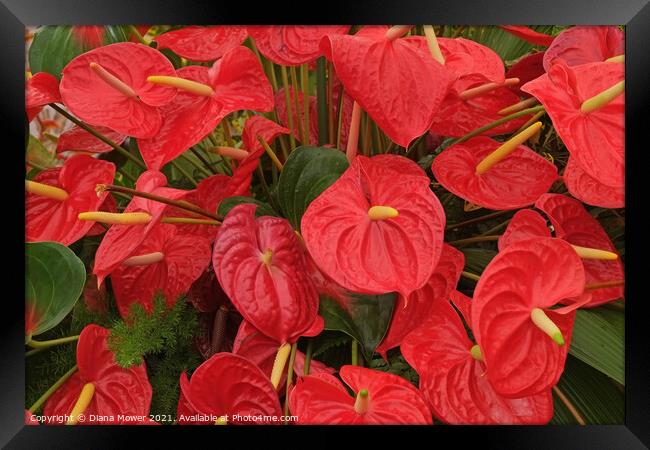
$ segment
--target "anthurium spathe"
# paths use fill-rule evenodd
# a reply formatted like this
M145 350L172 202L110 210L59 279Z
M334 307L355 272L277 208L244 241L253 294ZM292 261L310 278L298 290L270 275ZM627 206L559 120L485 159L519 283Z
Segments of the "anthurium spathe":
M447 91L449 77L446 69L432 57L428 50L413 45L404 39L397 38L387 33L390 28L381 26L365 27L354 35L330 35L322 39L321 48L325 56L333 62L337 74L346 91L377 124L388 137L400 146L406 147L416 138L424 134L431 124Z
M499 27L501 28L509 33L535 45L546 46L548 47L553 42L555 38L553 36L538 32L526 26L514 25L503 25Z
M44 106L50 103L61 103L61 96L59 90L59 82L57 78L46 72L40 72L28 78L26 83L25 104L28 117L28 121L32 121L35 116L41 111Z
M209 68L198 66L189 66L178 70L176 74L181 80L189 80L199 84L200 93L181 90L173 101L161 109L163 123L157 134L149 139L138 139L139 148L149 169L158 169L206 137L225 116L234 111L245 109L264 112L273 109L273 95L271 86L259 61L252 51L245 47L239 46L228 51ZM149 78L151 83L171 83L178 86L178 80L153 76Z
M558 194L545 194L539 198L535 205L547 215L555 230L555 235L573 245L611 252L615 257L618 252L608 235L600 224L585 208L580 202L567 196ZM587 285L596 285L600 283L618 282L619 285L589 290L592 300L584 306L594 306L623 297L624 290L621 285L625 278L622 261L618 258L610 260L583 259Z
M401 377L388 373L361 367L347 365L340 368L340 376L357 398L350 395L343 384L334 376L322 373L299 378L289 396L290 412L298 417L297 424L364 424L368 425L395 424L432 424L431 412L416 388Z
M346 34L351 27L347 25L311 25L307 26L297 25L273 25L271 26L251 26L247 27L249 33L261 54L274 63L287 66L294 66L313 61L322 54L319 45L321 40L324 36Z
M488 265L482 274L474 292L471 309L471 327L484 359L487 369L487 378L496 392L504 397L519 398L544 392L556 384L562 374L572 334L575 311L550 309L564 299L579 296L584 292L585 274L582 262L575 250L565 241L554 238L532 238L514 243L498 254Z
M158 107L170 102L176 96L176 89L147 82L147 77L151 75L175 76L174 66L163 54L145 45L136 43L118 43L97 48L76 57L63 69L60 90L63 101L70 112L82 120L92 125L105 126L119 133L140 138L152 137L158 133L162 123L162 117Z
M503 143L481 135L447 148L434 159L431 169L437 181L443 185L447 190L476 205L495 210L517 209L534 203L540 195L544 194L558 178L557 168L550 162L523 144L540 128L542 123L538 122Z
M193 373L190 380L184 372L180 379L181 394L178 402L177 419L179 424L203 424L207 425L222 424L280 424L279 418L282 412L276 391L269 379L254 363L240 356L229 353L218 353L200 365ZM245 419L238 418L245 416Z
M122 214L112 215L108 217L97 217L105 222L115 222L105 234L96 252L93 273L97 275L99 284L115 269L125 260L133 254L161 219L164 212L168 206L166 204L135 196L129 203ZM136 190L162 196L171 199L180 199L186 195L187 191L166 187L167 179L162 173L155 171L145 171L138 179L136 183Z
M524 85L521 89L533 95L543 104L553 123L555 129L572 156L584 171L604 184L613 187L620 187L624 185L625 160L624 152L624 66L619 63L590 63L569 67L563 61L559 61L550 68L546 74Z
M623 208L625 205L625 186L615 187L607 186L583 170L579 163L577 163L573 157L569 157L563 176L563 180L570 194L576 198L589 205L607 208Z
M56 152L61 153L67 151L74 151L94 153L105 153L113 150L112 146L99 139L80 127L75 125L71 128L60 135L57 141ZM94 130L118 144L122 144L126 140L127 136L106 127L98 126Z
M597 62L603 62L607 60L624 54L624 33L618 26L575 26L566 29L559 34L545 52L544 67L548 72L554 64L561 60L570 66L577 66L583 64Z
M152 389L148 379L145 363L134 365L127 369L120 367L115 361L113 352L108 347L109 330L91 323L83 329L79 337L77 348L77 362L78 370L62 385L52 395L45 404L43 414L57 423L96 425L98 421L92 420L92 415L105 417L101 424L138 423L149 423L149 412L152 395ZM79 414L84 414L87 420L79 420Z
M530 97L531 95L522 91L520 87L528 82L537 78L545 73L543 65L544 52L537 52L525 56L510 67L506 73L506 78L516 78L520 81L518 84L510 87L510 90L522 97Z
M507 88L518 85L519 79L505 79L503 62L495 52L487 47L467 39L459 38L439 38L437 40L445 67L450 79L450 86L433 119L430 131L435 134L454 137L459 137L500 118L499 111L518 102L519 98ZM520 118L500 125L484 133L487 135L495 135L518 129L526 119ZM427 41L421 37L412 37L405 40L423 51L428 52Z
M230 211L219 228L219 232L215 241L212 261L215 272L222 287L242 316L264 334L283 344L295 342L301 335L316 335L322 330L322 320L318 314L318 295L305 266L302 245L286 219L267 216L255 218L256 204L243 204L235 207Z
M123 261L110 275L118 309L122 317L127 317L132 303L140 303L149 312L153 311L154 298L157 293L162 293L165 297L168 306L172 306L182 294L186 293L194 281L199 278L210 262L211 250L210 240L204 237L179 234L175 225L158 223L136 250L132 256Z
M438 301L447 301L452 290L454 290L464 266L464 257L463 253L444 243L441 254L437 265L428 282L421 288L411 293L407 299L401 295L397 299L390 325L386 334L376 351L386 358L386 352L390 349L400 345L403 339L407 334L426 320L431 313L434 303Z
M44 170L40 172L31 180L26 182L26 242L55 241L67 246L82 238L93 226L94 221L82 221L77 219L79 213L86 211L97 211L105 200L107 194L96 195L95 186L99 183L112 183L115 173L114 163L103 161L84 155L77 155L66 160L63 167Z
M396 291L405 296L423 286L430 278L440 257L445 223L445 214L440 202L429 187L430 181L421 168L405 157L393 155L382 155L370 158L357 155L343 175L309 205L301 221L301 228L307 249L320 269L333 280L350 291L369 294L380 294Z
M154 40L158 45L157 49L161 50L166 48L170 49L180 56L189 60L202 62L213 61L223 56L225 52L241 45L246 39L248 35L245 28L240 26L190 26L170 31L157 36Z
M538 394L519 398L507 398L500 395L493 389L485 373L491 369L486 368L480 348L471 341L460 318L447 299L436 299L431 306L431 313L425 322L406 336L401 345L401 351L408 363L416 370L420 377L420 390L436 417L449 424L547 424L553 415L553 401L550 388Z

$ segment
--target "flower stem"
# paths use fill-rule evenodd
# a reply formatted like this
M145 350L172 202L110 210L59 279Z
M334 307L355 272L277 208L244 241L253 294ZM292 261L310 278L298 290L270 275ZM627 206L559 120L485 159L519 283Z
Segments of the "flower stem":
M298 80L297 71L295 66L291 66L290 68L292 88L293 95L294 105L296 112L296 116L297 124L296 126L298 134L301 136L301 140L303 145L309 145L308 134L308 130L303 129L303 123L302 118L304 115L304 111L301 115L301 109L298 94L299 91L298 86Z
M586 423L584 419L578 411L576 407L572 404L566 396L557 386L553 386L553 391L567 408L579 424L584 426Z
M317 60L316 78L317 84L317 99L318 121L318 145L321 146L328 142L328 120L327 97L326 63L325 58L321 56Z
M289 403L288 399L290 391L290 387L292 383L293 379L294 367L297 349L297 342L292 345L287 370L286 388L284 408L284 414L286 418L289 414ZM288 422L285 417L284 424L287 426Z
M27 410L32 414L39 410L41 407L56 390L68 380L77 370L78 366L76 364L60 378Z
M142 169L147 169L146 165L140 160L126 149L108 138L91 127L70 114L66 111L54 103L50 103L49 106L68 119L98 139L107 144L124 156L129 159Z
M446 227L446 230L453 230L469 225L481 222L484 220L486 220L494 218L513 212L509 210L505 210L503 211L499 211L474 218L455 224L451 224Z
M174 200L149 193L139 191L121 186L113 185L98 184L96 188L97 191L119 192L124 194L128 194L132 196L144 198L166 204L216 220L220 220L219 216L209 212L197 206L185 201Z
M129 25L128 28L132 35L135 36L138 41L143 44L148 46L149 44L144 38L134 25Z
M292 150L296 148L295 135L298 129L294 124L293 110L289 88L289 84L288 79L287 70L285 66L281 66L281 73L284 93L287 111L287 118L289 126L290 132L290 145Z
M355 338L352 340L351 351L351 364L355 366L359 366L358 349L358 344Z
M313 352L313 339L308 339L307 347L305 356L304 369L304 375L309 375L310 370L310 366Z
M33 348L46 348L63 344L77 341L79 339L79 335L74 335L76 336L72 336L61 338L44 341L38 341L30 339L26 345Z
M260 136L257 136L258 140L264 148L266 152L273 162L280 172L283 170L283 164L280 162L275 153L264 139Z
M486 242L497 241L500 236L496 235L489 235L487 236L477 236L469 238L452 241L449 242L449 244L454 246L463 245L474 243Z
M462 270L461 275L463 277L477 282L480 280L480 276L469 272L463 271Z
M192 147L190 150L205 166L211 173L211 174L215 174L217 173L215 169L213 168L211 164L196 148Z
M304 122L303 127L305 131L305 141L302 143L305 145L310 145L310 110L309 79L309 75L308 64L304 63L300 68L301 76L300 75L302 87L301 87L303 94L303 112L304 110L303 118Z
M451 145L464 142L472 138L492 129L497 127L502 124L526 115L534 114L543 110L545 108L541 105L529 108L528 108L509 115L488 124L482 127L478 128L467 134L457 139L450 144Z

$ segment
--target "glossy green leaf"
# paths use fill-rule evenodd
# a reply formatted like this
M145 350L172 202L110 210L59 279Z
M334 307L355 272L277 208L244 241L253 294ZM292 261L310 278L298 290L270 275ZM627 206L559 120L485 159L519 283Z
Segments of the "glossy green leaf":
M361 344L361 348L366 360L370 360L376 348L380 343L387 331L391 319L396 297L396 293L391 293L379 295L366 295L350 293L345 308L338 302L326 296L321 296L319 313L325 321L325 329L342 331L355 339Z
M90 39L84 37L83 29L88 30L95 27L51 26L44 26L37 31L29 50L29 64L32 73L47 72L59 78L64 67L75 57L98 46L128 41L131 36L125 27L117 26L108 26L99 28L99 34L92 31L86 34Z
M299 230L302 217L309 204L326 189L336 181L349 165L344 153L337 149L321 147L313 147L303 146L295 149L286 161L278 183L278 200L284 214L295 229Z
M221 217L225 217L231 209L240 204L253 204L257 205L255 213L255 217L266 216L272 216L281 217L271 206L252 197L240 196L233 196L222 200L216 213Z
M56 242L26 243L26 279L25 283L26 295L26 334L38 335L54 327L62 321L72 309L80 296L86 279L86 272L83 262L68 248Z
M624 424L625 401L624 389L610 378L577 359L571 356L567 358L565 369L557 387L587 424ZM551 423L558 424L574 424L578 422L569 409L554 391L554 416Z
M624 385L625 364L624 343L625 321L624 312L602 307L592 309L581 309L577 311L570 350L570 354Z
M493 250L477 248L459 248L465 256L465 270L480 275L492 259L496 256L497 252Z
M30 135L29 138L26 154L26 160L27 164L33 163L40 167L49 168L56 166L56 156L51 152L34 136Z

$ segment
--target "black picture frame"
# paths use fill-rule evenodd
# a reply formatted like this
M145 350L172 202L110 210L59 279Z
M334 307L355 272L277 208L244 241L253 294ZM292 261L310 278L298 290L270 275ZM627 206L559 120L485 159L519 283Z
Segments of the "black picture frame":
M637 449L650 447L650 353L647 342L648 303L643 294L644 256L648 240L644 235L643 214L647 200L643 192L645 156L650 151L645 133L650 101L650 7L649 0L547 0L543 2L446 0L442 1L402 0L388 2L360 1L297 2L292 0L261 4L196 0L171 1L85 0L0 0L0 23L2 99L0 103L0 127L6 149L3 176L11 190L1 197L6 214L19 217L24 208L24 199L19 192L24 164L19 148L24 142L24 25L71 24L173 23L202 24L226 23L239 24L324 24L347 23L363 24L400 23L465 24L607 24L626 25L626 204L626 298L626 390L625 425L609 426L478 427L474 426L395 427L331 428L292 427L260 428L253 434L248 427L145 427L111 426L65 427L24 425L24 339L23 335L24 293L14 269L24 258L24 218L11 220L2 240L4 253L3 286L19 287L3 299L3 325L0 329L0 397L0 444L15 449L60 448L123 448L135 444L135 439L151 439L151 447L158 448L180 439L187 445L221 445L224 438L235 438L240 443L252 438L268 439L268 434L283 433L273 439L293 448L312 445L311 437L303 434L315 431L332 445L339 445L359 436L369 445L382 442L384 433L398 431L409 446L423 438L433 446L452 441L454 447L471 441L482 448ZM333 437L340 432L347 434L344 438ZM423 432L434 436L412 436Z

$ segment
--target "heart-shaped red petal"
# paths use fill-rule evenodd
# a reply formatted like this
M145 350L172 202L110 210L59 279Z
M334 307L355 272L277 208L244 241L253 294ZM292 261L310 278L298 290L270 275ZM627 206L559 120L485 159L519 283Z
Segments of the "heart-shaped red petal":
M113 150L113 147L107 144L103 141L97 138L83 129L75 125L71 128L60 135L57 143L56 152L59 153L66 151L80 151L94 153L105 153ZM117 144L121 144L126 140L127 136L106 127L99 126L94 129Z
M62 102L59 90L59 82L57 78L46 72L40 72L27 79L25 97L25 104L28 116L28 121L32 121L35 116L41 111L44 106L50 103L60 103Z
M302 219L301 228L306 245L313 259L321 270L340 285L354 292L376 294L396 291L406 296L426 283L431 276L440 256L445 223L444 209L429 187L430 181L420 167L404 157L393 155L386 155L379 158L356 157L341 177L310 204ZM398 210L398 217L381 220L372 220L369 216L369 208L379 205ZM402 169L403 165L410 165L409 172Z
M506 25L501 25L500 27L509 33L519 38L535 45L545 46L549 46L554 41L554 37L546 34L540 33L526 26Z
M606 208L621 208L625 207L625 191L624 186L616 187L607 186L587 173L574 158L570 156L563 175L563 180L569 192L575 197L585 203L591 205Z
M509 155L482 174L476 174L476 165L502 144L488 137L479 136L462 143L450 146L435 158L432 165L432 171L435 177L447 190L472 203L487 208L497 210L517 209L531 204L549 189L557 177L557 169L553 164L524 145L520 145Z
M545 53L544 62L544 67L547 72L560 59L571 67L587 63L602 62L609 58L624 54L624 32L617 26L591 26L575 26L562 31L554 40Z
M158 49L170 49L180 56L189 60L203 62L212 61L220 58L227 51L240 45L245 41L248 35L245 27L237 26L209 26L205 27L197 26L189 26L180 29L169 31L160 35L154 39L158 44Z

